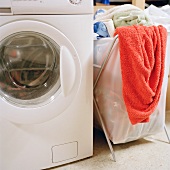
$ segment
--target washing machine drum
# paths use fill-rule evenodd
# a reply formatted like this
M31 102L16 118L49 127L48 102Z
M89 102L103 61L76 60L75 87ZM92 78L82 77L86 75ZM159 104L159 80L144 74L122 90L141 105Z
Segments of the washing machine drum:
M39 33L31 32L22 32L20 33L16 33L9 36L2 40L0 50L0 84L1 96L9 102L15 104L24 106L25 105L34 105L44 101L55 93L59 89L60 85L60 81L59 77L60 75L59 71L60 65L59 66L60 60L60 48L53 40L46 36Z

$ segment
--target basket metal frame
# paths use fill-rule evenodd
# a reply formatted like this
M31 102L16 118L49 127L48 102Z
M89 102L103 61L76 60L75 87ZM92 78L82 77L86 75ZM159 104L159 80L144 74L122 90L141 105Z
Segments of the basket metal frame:
M114 161L116 162L116 158L114 149L113 148L111 140L110 141L109 136L106 129L106 126L104 122L98 105L94 94L93 95L93 100L97 115L101 124L101 126L107 141L107 143L109 147L113 160ZM99 65L93 64L94 69L95 68L100 69L95 81L93 87L93 93L96 87L102 72L106 65L109 59L110 55L112 51L112 49L116 40L117 40L118 36L116 36L115 35L114 40L107 55L106 56L106 57L103 62L101 66ZM164 130L168 140L169 145L170 143L170 138L165 124L164 126Z

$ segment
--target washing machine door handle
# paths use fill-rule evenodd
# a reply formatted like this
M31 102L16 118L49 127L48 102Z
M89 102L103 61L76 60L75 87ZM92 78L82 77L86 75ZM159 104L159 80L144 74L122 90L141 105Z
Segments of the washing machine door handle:
M61 46L60 51L60 78L62 94L66 97L71 91L72 87L73 88L75 80L76 71L75 62L73 56L67 47L63 46Z

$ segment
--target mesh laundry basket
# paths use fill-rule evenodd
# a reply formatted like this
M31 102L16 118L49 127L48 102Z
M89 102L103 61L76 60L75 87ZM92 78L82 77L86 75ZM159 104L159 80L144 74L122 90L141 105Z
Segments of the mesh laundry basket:
M106 38L98 40L95 40L94 45L94 98L96 102L101 116L105 125L107 133L110 139L114 144L123 143L136 140L142 138L146 136L155 134L163 130L165 123L165 110L166 96L168 77L168 57L166 57L166 62L164 79L160 99L158 105L155 111L151 114L149 123L144 123L133 125L130 122L123 98L122 91L122 82L120 65L119 42L118 36L114 38ZM95 126L100 128L100 122L98 119L96 108L94 106Z

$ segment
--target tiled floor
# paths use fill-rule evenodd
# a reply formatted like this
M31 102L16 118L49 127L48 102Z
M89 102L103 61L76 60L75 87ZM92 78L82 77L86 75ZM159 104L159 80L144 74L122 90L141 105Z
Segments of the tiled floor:
M89 158L56 168L53 168L53 170L170 170L170 144L169 144L166 136L164 131L154 136L152 136L132 142L124 144L114 145L115 154L116 154L117 161L115 163L112 159L111 154L104 136L103 133L99 132L100 131L95 131L94 134L94 153L93 157ZM166 120L166 124L169 135L170 135L170 113L167 113Z

